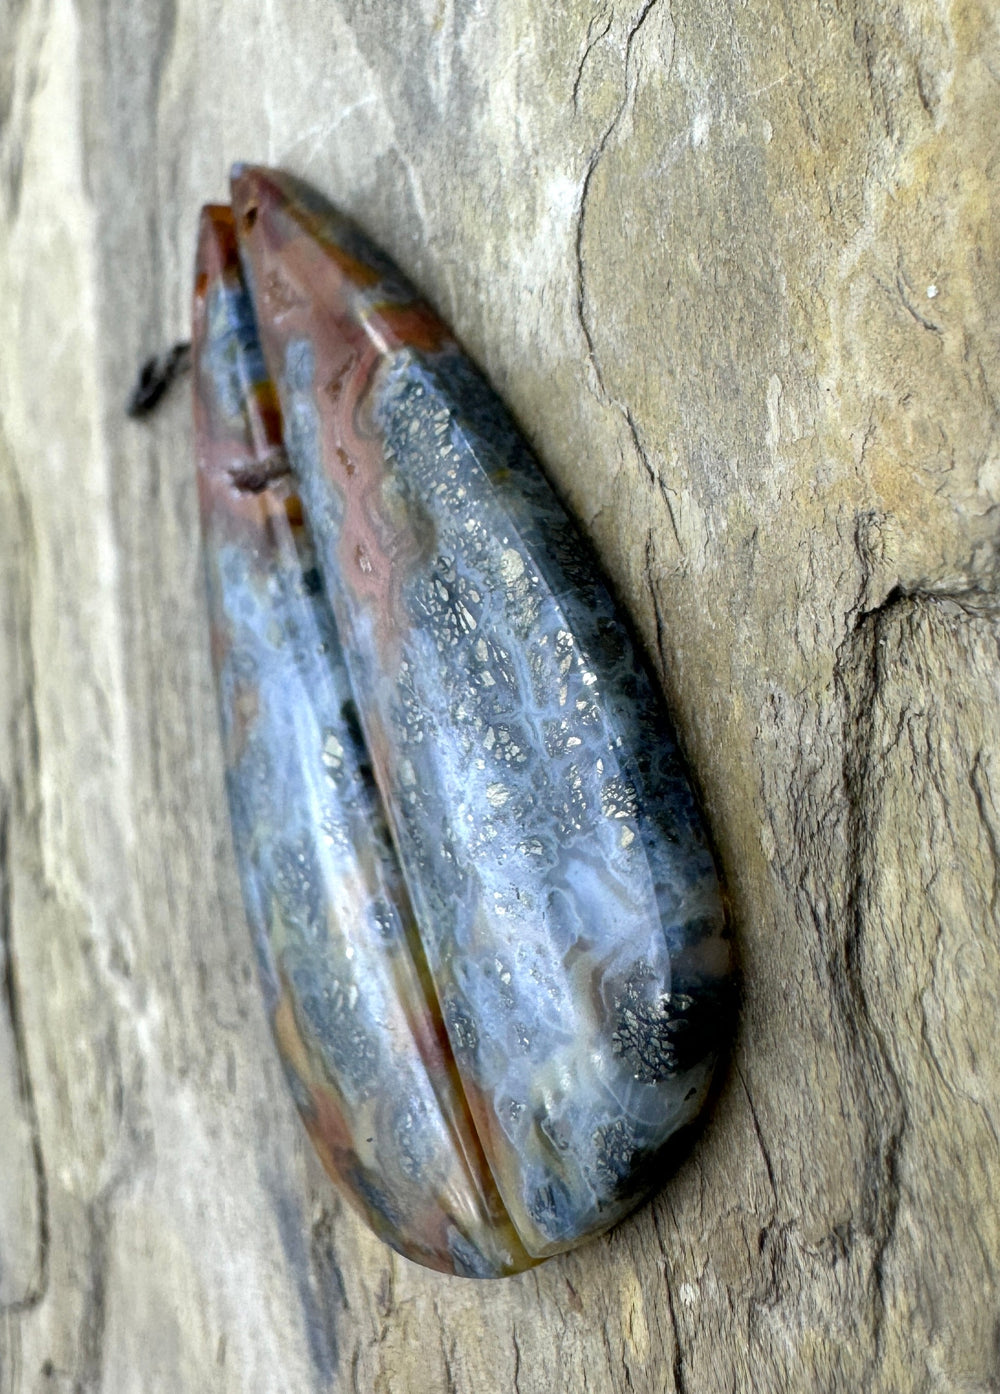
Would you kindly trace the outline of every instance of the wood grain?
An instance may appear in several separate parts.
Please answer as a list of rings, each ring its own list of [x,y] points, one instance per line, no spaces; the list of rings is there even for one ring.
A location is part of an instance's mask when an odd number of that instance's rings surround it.
[[[0,1391],[472,1391],[985,1390],[1000,1383],[998,1277],[1000,755],[997,530],[1000,501],[1000,239],[995,148],[1000,44],[996,7],[975,0],[878,6],[644,0],[630,5],[276,0],[264,7],[183,0],[0,0],[0,1168]],[[356,214],[442,310],[510,403],[597,549],[657,663],[706,803],[731,890],[743,973],[743,1010],[732,1062],[706,1132],[655,1201],[607,1238],[504,1283],[477,1285],[421,1272],[378,1246],[333,1196],[293,1116],[258,999],[229,844],[201,589],[188,404],[180,391],[147,426],[126,421],[122,406],[139,359],[185,335],[196,207],[223,194],[230,160],[286,164]]]

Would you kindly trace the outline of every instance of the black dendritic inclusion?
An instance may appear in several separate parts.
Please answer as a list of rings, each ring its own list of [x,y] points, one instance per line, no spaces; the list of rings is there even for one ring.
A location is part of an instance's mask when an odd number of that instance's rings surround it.
[[[596,1155],[596,1172],[602,1191],[618,1195],[631,1181],[638,1150],[634,1130],[626,1119],[619,1118],[597,1130],[594,1136]]]
[[[637,1081],[644,1083],[657,1083],[669,1078],[683,1068],[683,1041],[690,1028],[690,1015],[695,1000],[687,993],[650,993],[654,975],[647,964],[639,964],[625,983],[623,993],[614,1000],[614,1028],[612,1039],[614,1053],[623,1060]]]

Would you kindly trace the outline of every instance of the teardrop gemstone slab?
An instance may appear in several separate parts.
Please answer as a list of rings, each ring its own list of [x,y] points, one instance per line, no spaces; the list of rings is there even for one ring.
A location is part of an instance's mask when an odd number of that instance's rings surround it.
[[[527,1252],[539,1258],[566,1248],[620,1219],[658,1179],[668,1143],[700,1110],[731,1021],[731,957],[722,894],[703,824],[660,695],[587,549],[504,409],[438,319],[355,226],[291,176],[257,167],[236,167],[231,188],[242,263],[253,296],[264,355],[282,406],[287,451],[301,489],[377,783],[381,791],[465,1098],[502,1199]]]
[[[260,352],[251,302],[241,278],[231,211],[208,206],[200,223],[193,321],[193,367],[198,478],[210,612],[235,849],[270,1021],[295,1098],[324,1165],[376,1234],[408,1257],[443,1272],[479,1277],[507,1275],[531,1264],[504,1209],[484,1158],[442,1029],[421,945],[361,738],[335,624],[318,576],[312,540],[284,457],[280,413]]]

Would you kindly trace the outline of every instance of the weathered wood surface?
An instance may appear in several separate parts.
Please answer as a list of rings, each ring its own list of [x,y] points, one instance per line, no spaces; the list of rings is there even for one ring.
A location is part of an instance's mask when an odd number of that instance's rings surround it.
[[[185,0],[0,0],[0,959],[0,1390],[457,1391],[988,1390],[1000,1383],[999,1036],[1000,773],[998,592],[1000,235],[997,198],[1000,38],[990,0],[732,6],[727,0],[547,5],[496,0],[274,0],[266,6]],[[446,1280],[394,1260],[335,1199],[310,1154],[288,1100],[258,1002],[228,839],[202,601],[186,393],[146,427],[125,422],[121,404],[139,357],[185,334],[195,212],[237,156],[289,165],[354,211],[439,305],[512,405],[602,556],[658,664],[698,778],[731,887],[745,981],[734,1060],[708,1129],[661,1196],[605,1241],[499,1285]]]

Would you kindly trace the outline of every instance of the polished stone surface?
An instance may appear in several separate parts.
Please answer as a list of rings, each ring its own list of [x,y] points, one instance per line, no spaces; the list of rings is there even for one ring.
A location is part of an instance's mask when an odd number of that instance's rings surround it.
[[[241,167],[234,171],[233,207],[267,364],[282,402],[287,447],[312,527],[375,775],[384,798],[461,1082],[500,1193],[528,1252],[544,1257],[614,1224],[656,1182],[668,1141],[698,1114],[729,1026],[731,960],[719,884],[701,820],[660,699],[587,549],[503,409],[441,324],[376,248],[309,189],[277,172]]]

